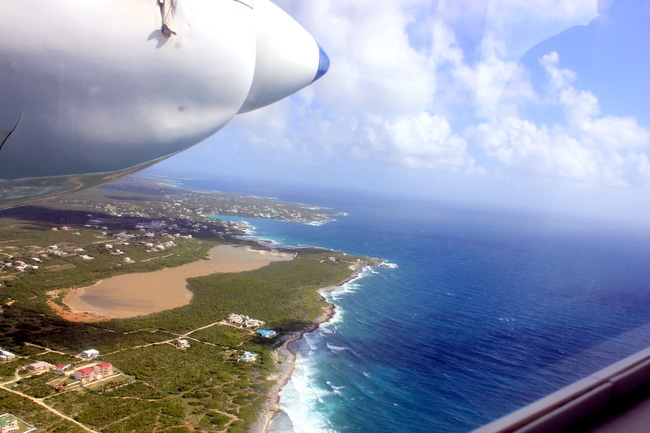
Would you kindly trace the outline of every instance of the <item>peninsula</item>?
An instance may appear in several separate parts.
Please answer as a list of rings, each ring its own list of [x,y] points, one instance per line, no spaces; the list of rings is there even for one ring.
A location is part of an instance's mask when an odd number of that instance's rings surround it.
[[[278,389],[291,373],[291,357],[285,346],[331,314],[331,308],[318,293],[320,289],[343,283],[365,266],[379,261],[320,249],[275,250],[239,238],[243,233],[240,224],[207,218],[211,214],[268,217],[318,224],[335,216],[332,210],[236,194],[190,191],[156,180],[131,177],[125,181],[62,199],[0,212],[0,413],[7,413],[43,431],[72,432],[240,432],[261,431],[274,412]]]

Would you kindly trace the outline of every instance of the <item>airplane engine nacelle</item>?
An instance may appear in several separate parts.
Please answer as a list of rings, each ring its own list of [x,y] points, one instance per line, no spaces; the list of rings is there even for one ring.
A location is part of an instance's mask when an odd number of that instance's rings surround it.
[[[217,132],[238,113],[258,108],[288,96],[311,83],[326,71],[329,61],[313,38],[287,14],[268,0],[61,0],[54,3],[43,0],[21,0],[0,4],[0,208],[9,207],[102,184],[145,168],[192,146]]]

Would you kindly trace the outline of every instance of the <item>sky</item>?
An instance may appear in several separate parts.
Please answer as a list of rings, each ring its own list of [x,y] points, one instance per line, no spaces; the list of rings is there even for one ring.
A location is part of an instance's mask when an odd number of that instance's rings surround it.
[[[646,81],[650,67],[647,47],[650,6],[638,0],[355,0],[314,0],[306,1],[276,0],[277,4],[304,26],[327,52],[331,62],[330,71],[314,84],[287,99],[236,118],[212,138],[148,170],[224,178],[239,178],[320,187],[345,187],[359,192],[376,191],[434,199],[582,214],[598,214],[643,220],[650,214],[650,113],[644,105],[650,86]]]

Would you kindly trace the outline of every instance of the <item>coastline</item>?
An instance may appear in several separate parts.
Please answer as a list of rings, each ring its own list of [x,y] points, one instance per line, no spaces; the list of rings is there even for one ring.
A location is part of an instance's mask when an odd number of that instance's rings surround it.
[[[336,311],[335,305],[328,302],[327,306],[323,308],[323,312],[309,327],[304,330],[293,333],[285,337],[285,340],[278,350],[278,359],[284,359],[279,365],[278,371],[270,379],[277,379],[277,381],[269,390],[267,394],[267,399],[249,433],[269,433],[270,424],[283,410],[279,403],[280,401],[280,393],[284,387],[289,381],[295,369],[295,363],[297,355],[297,350],[294,345],[307,334],[316,331],[321,324],[329,322],[333,318]],[[332,291],[360,277],[365,266],[379,266],[384,261],[380,259],[371,259],[370,262],[364,265],[355,265],[353,274],[336,285],[326,287],[319,289],[319,293],[324,301],[327,302],[322,293]]]
[[[263,406],[257,419],[251,428],[250,433],[268,433],[270,425],[274,418],[284,411],[279,404],[280,400],[280,393],[284,387],[289,381],[295,369],[295,364],[297,353],[294,345],[308,333],[315,331],[322,323],[326,323],[334,316],[335,308],[334,304],[329,304],[324,310],[324,312],[310,327],[305,330],[293,333],[286,337],[284,342],[278,350],[278,358],[283,360],[280,364],[279,370],[275,375],[268,377],[271,379],[277,379],[276,383],[269,389],[267,396],[267,400]],[[321,289],[322,290],[332,290],[336,287]]]
[[[274,382],[267,392],[267,397],[250,429],[250,433],[268,433],[272,422],[283,410],[280,404],[280,393],[291,378],[296,366],[297,344],[306,334],[316,331],[321,324],[329,322],[335,316],[336,306],[326,299],[324,293],[333,291],[358,278],[367,267],[382,266],[384,259],[370,258],[363,261],[349,262],[350,275],[338,283],[320,288],[318,292],[325,303],[319,316],[307,328],[285,335],[279,348],[274,352],[275,370],[266,379]],[[60,317],[73,322],[95,322],[122,317],[131,317],[137,315],[120,313],[84,302],[81,298],[91,290],[116,279],[131,278],[138,274],[125,274],[117,277],[96,281],[93,285],[81,288],[55,290],[48,293],[48,304]],[[229,245],[222,245],[211,251],[215,253],[217,248],[236,262],[230,267],[211,270],[219,272],[239,272],[260,266],[260,260],[266,264],[276,260],[293,260],[297,253],[289,254],[285,251],[268,251],[245,247]],[[241,262],[241,256],[236,253],[244,251],[256,260],[245,264]],[[157,273],[183,269],[189,265],[183,265],[176,268],[166,268],[160,271],[153,271]],[[53,301],[61,296],[62,306]],[[150,278],[152,272],[145,274]]]

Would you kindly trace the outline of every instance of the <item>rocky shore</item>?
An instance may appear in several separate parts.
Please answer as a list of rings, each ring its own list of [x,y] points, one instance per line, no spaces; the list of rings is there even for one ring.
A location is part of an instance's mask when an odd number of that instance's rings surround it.
[[[271,421],[283,410],[280,405],[280,392],[290,379],[295,368],[296,352],[295,343],[301,339],[306,334],[315,331],[323,323],[330,321],[334,315],[335,311],[335,306],[331,304],[324,308],[323,314],[317,318],[315,322],[308,328],[302,331],[293,333],[285,336],[284,340],[278,351],[278,368],[276,374],[268,379],[278,381],[269,389],[267,400],[259,414],[258,418],[251,429],[249,433],[268,433]],[[331,291],[359,277],[363,269],[363,265],[354,265],[354,272],[351,276],[335,286],[326,287],[321,289],[320,293]],[[383,261],[379,259],[372,259],[365,265],[376,266],[382,265]]]

